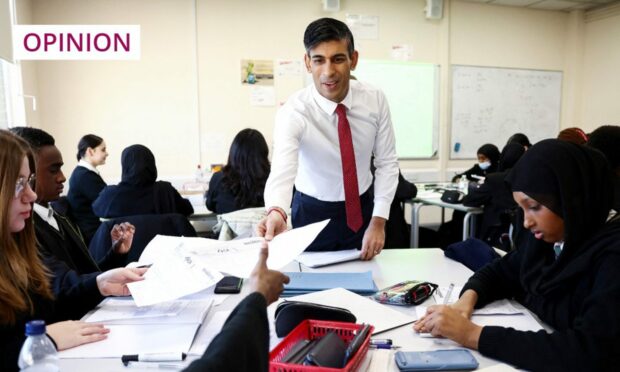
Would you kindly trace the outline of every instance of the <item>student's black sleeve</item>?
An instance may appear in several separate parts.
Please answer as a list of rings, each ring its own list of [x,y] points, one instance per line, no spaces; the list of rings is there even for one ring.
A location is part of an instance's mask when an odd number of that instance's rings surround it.
[[[56,320],[75,320],[79,319],[94,307],[105,298],[101,295],[97,286],[96,278],[101,272],[96,272],[85,274],[80,274],[68,267],[66,263],[52,256],[44,255],[43,260],[45,265],[52,274],[52,291],[56,299]]]
[[[489,326],[483,328],[479,341],[479,351],[485,356],[504,361],[523,369],[537,371],[610,371],[617,370],[620,360],[620,321],[618,316],[620,309],[620,255],[616,254],[601,261],[600,265],[588,272],[596,274],[591,278],[584,276],[580,280],[592,280],[592,290],[588,293],[584,293],[585,300],[579,308],[565,308],[566,312],[577,312],[574,322],[565,329],[557,330],[550,334],[543,330],[536,332],[518,331],[512,328]]]
[[[485,183],[477,185],[476,187],[469,191],[469,192],[463,199],[462,204],[469,207],[480,207],[486,205],[491,202],[493,196],[493,192],[491,184],[485,182]]]
[[[263,295],[255,292],[245,298],[232,312],[221,331],[213,340],[201,358],[193,362],[185,371],[189,372],[230,371],[241,372],[268,371],[269,337],[269,331],[266,308],[267,304]]]

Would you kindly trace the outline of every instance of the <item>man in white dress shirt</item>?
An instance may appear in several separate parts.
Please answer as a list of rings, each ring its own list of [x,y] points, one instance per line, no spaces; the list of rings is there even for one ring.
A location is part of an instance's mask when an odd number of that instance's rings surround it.
[[[330,218],[330,223],[307,250],[321,251],[362,248],[362,259],[371,259],[383,250],[385,238],[385,225],[398,181],[398,165],[393,131],[388,104],[383,93],[377,89],[349,78],[358,61],[358,52],[354,50],[353,37],[347,25],[335,19],[323,18],[310,23],[304,34],[305,55],[304,60],[308,71],[312,73],[314,84],[292,95],[277,114],[274,132],[274,152],[271,173],[265,188],[265,205],[268,211],[266,218],[258,225],[257,232],[268,240],[286,230],[287,211],[293,198],[291,214],[293,228]],[[372,154],[376,168],[374,187],[370,166]],[[293,197],[293,184],[297,190]]]

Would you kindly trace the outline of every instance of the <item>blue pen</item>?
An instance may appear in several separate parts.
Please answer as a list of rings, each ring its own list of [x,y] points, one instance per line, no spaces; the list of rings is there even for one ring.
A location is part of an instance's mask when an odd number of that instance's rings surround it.
[[[392,345],[392,340],[390,339],[376,339],[374,338],[370,340],[370,345]]]
[[[376,344],[374,345],[370,345],[370,349],[398,349],[401,347],[399,346],[387,344]]]

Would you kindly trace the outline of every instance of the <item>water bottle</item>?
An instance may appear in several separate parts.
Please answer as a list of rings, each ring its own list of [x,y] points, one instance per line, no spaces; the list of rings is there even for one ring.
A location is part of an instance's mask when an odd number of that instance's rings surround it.
[[[202,183],[204,178],[204,174],[200,164],[199,165],[198,163],[197,168],[195,175],[195,181],[198,183]]]
[[[458,187],[459,189],[462,193],[467,194],[468,190],[468,185],[469,183],[466,176],[464,175],[462,175],[458,183]]]
[[[18,364],[20,371],[35,372],[59,372],[57,351],[53,343],[47,336],[45,332],[46,327],[44,320],[33,320],[26,324],[25,329],[27,337],[22,347],[19,355]]]

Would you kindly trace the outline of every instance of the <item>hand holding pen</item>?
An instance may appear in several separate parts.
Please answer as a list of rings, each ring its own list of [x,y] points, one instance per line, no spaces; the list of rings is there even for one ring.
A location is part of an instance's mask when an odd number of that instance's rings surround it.
[[[115,254],[127,254],[131,248],[132,243],[135,231],[135,226],[128,222],[124,222],[120,224],[114,225],[110,233],[111,238],[112,242],[112,248]]]

